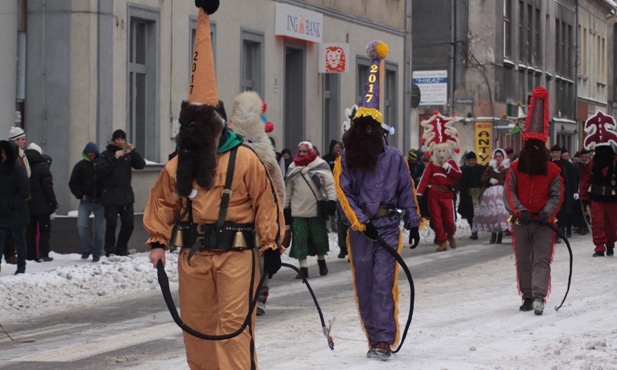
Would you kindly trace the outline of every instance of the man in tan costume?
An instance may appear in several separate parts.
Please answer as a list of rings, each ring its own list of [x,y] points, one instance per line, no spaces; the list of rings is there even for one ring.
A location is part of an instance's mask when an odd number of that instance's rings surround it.
[[[183,102],[179,120],[181,124],[178,153],[165,167],[151,190],[144,214],[144,226],[151,236],[146,243],[151,247],[150,258],[155,267],[160,260],[163,264],[176,221],[181,221],[183,241],[178,261],[181,318],[189,327],[208,335],[221,335],[233,333],[241,327],[248,314],[250,299],[255,296],[259,273],[257,253],[264,254],[264,272],[271,277],[280,267],[280,255],[283,250],[279,243],[284,231],[283,213],[267,169],[254,152],[242,145],[242,137],[227,129],[224,121],[217,112],[218,99],[214,74],[209,24],[209,17],[218,7],[218,1],[197,1],[199,13],[192,81],[188,102]],[[253,310],[250,323],[239,335],[231,339],[215,341],[204,340],[184,332],[187,360],[191,369],[257,369],[254,335],[255,314]],[[260,245],[256,246],[253,231],[257,234]],[[238,236],[244,241],[240,245],[236,243]]]

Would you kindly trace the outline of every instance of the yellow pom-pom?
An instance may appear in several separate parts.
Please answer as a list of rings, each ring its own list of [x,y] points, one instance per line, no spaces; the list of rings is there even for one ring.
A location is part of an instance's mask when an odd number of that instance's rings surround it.
[[[375,50],[380,59],[385,59],[388,54],[388,46],[386,43],[382,42],[380,42],[377,46],[376,44]]]

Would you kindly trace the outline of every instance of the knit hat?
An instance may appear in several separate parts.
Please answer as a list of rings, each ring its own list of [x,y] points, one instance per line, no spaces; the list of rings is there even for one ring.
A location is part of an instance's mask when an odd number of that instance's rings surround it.
[[[555,144],[556,145],[551,146],[550,151],[553,152],[558,152],[556,151],[560,152],[562,151],[561,147],[559,145]]]
[[[584,148],[588,150],[593,150],[598,146],[612,146],[613,150],[617,149],[617,127],[615,119],[611,116],[605,114],[601,111],[597,111],[594,115],[590,116],[585,122],[584,129],[587,134],[584,140]]]
[[[477,158],[476,154],[472,151],[468,153],[467,152],[466,158],[467,160],[472,159],[477,159]]]
[[[37,151],[38,153],[42,155],[42,148],[36,144],[34,143],[30,143],[27,148],[27,149],[31,149]]]
[[[415,150],[414,149],[410,149],[408,153],[408,158],[413,161],[415,161],[417,158],[417,154]]]
[[[25,133],[23,129],[19,127],[11,127],[10,131],[9,132],[9,140],[14,140],[20,137],[25,135]]]
[[[368,118],[381,125],[383,121],[380,109],[381,97],[380,93],[381,89],[381,76],[384,60],[388,53],[388,45],[381,41],[372,41],[365,49],[367,55],[371,61],[369,68],[368,80],[365,86],[361,103],[353,119],[352,124],[363,118]]]
[[[121,138],[126,140],[126,132],[120,129],[116,130],[115,130],[112,135],[112,140],[117,140],[115,139]]]
[[[539,86],[533,90],[526,119],[525,132],[523,135],[523,140],[526,141],[532,139],[537,139],[543,142],[548,141],[548,129],[550,121],[548,94],[547,90],[543,87]]]
[[[566,147],[562,147],[561,150],[562,153],[569,153],[569,151]]]

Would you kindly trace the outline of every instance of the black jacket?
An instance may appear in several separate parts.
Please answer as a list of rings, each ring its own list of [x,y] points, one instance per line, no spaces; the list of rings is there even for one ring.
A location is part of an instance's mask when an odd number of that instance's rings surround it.
[[[102,179],[98,176],[97,177],[96,167],[100,165],[102,159],[101,160],[100,154],[94,162],[84,158],[74,165],[69,182],[69,187],[71,192],[77,199],[82,200],[83,196],[86,195],[88,199],[94,202],[98,201],[101,198],[103,187]]]
[[[145,168],[145,160],[134,150],[124,155],[118,159],[115,158],[115,152],[122,149],[114,144],[109,144],[106,149],[101,155],[101,159],[100,166],[96,167],[97,176],[101,178],[103,182],[103,189],[102,196],[103,204],[107,206],[123,206],[135,203],[134,193],[131,185],[132,177],[132,168],[139,170]]]
[[[0,227],[6,228],[10,228],[26,226],[29,222],[29,211],[26,202],[30,195],[30,187],[27,175],[25,169],[20,165],[16,163],[17,158],[9,142],[4,140],[0,142],[0,147],[7,155],[7,160],[0,163]]]
[[[53,187],[53,178],[48,164],[43,157],[38,151],[31,149],[27,149],[25,153],[31,168],[31,175],[29,180],[31,191],[31,197],[28,201],[29,210],[31,215],[35,216],[40,215],[51,214],[56,210],[58,205],[56,199]]]

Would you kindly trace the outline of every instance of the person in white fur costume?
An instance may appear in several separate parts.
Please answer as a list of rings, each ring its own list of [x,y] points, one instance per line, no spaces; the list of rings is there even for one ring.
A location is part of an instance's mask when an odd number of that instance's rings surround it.
[[[459,150],[458,145],[458,131],[452,126],[453,122],[452,117],[445,117],[436,110],[431,117],[420,123],[424,128],[425,145],[432,155],[431,160],[424,171],[417,188],[417,197],[426,196],[431,219],[431,224],[434,230],[438,244],[437,252],[447,250],[446,240],[454,250],[457,246],[454,236],[456,231],[454,197],[454,182],[462,178],[462,172],[452,157],[454,152]]]
[[[267,109],[267,105],[261,100],[258,94],[252,91],[247,91],[236,96],[233,101],[231,121],[229,122],[231,130],[243,137],[243,144],[251,148],[258,156],[265,165],[271,177],[276,193],[279,204],[283,204],[285,199],[285,188],[284,179],[278,162],[276,158],[276,154],[269,137],[267,133],[273,130],[273,124],[266,119],[264,115]],[[269,292],[269,279],[267,276],[258,294],[257,313],[260,316],[265,314],[265,306]],[[259,259],[261,271],[263,275],[263,255]]]

